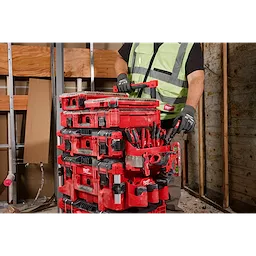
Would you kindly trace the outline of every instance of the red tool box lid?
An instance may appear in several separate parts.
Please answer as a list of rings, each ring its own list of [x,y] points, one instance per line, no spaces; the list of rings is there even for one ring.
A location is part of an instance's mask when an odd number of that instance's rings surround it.
[[[128,94],[126,93],[121,93],[107,92],[103,92],[93,91],[95,92],[89,91],[82,91],[82,92],[64,93],[59,96],[60,99],[64,98],[77,97],[82,97],[86,99],[93,99],[109,97],[123,97],[128,98]]]
[[[154,99],[148,99],[130,98],[114,97],[110,97],[108,98],[92,99],[84,101],[84,107],[85,109],[104,108],[123,108],[121,109],[130,108],[155,108],[159,106],[159,101]]]

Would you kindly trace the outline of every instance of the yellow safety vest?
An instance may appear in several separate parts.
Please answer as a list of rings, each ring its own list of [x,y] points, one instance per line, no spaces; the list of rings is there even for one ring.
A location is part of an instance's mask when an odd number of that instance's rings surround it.
[[[163,43],[159,48],[156,54],[147,78],[145,82],[153,80],[158,80],[158,84],[156,96],[160,103],[159,110],[161,110],[161,120],[175,118],[180,112],[185,105],[188,91],[188,84],[186,76],[185,68],[188,57],[194,43]],[[139,83],[143,82],[151,60],[154,53],[154,43],[133,43],[130,53],[128,62],[129,78],[132,83]],[[142,90],[141,98],[150,98],[150,91],[148,87]],[[130,97],[134,97],[137,98],[139,94],[139,90],[135,90],[134,92],[130,93]]]

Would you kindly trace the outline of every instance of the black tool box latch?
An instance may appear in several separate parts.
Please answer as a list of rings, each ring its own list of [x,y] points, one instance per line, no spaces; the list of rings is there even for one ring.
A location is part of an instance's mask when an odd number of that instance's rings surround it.
[[[121,194],[125,193],[125,183],[122,183],[118,184],[113,184],[112,189],[115,195],[116,194]]]
[[[66,175],[68,178],[72,178],[72,171],[70,167],[66,167]]]
[[[106,143],[104,142],[99,142],[99,151],[100,155],[107,155],[108,153],[108,148]]]
[[[63,176],[64,172],[64,168],[62,166],[58,168],[58,176]]]
[[[73,126],[73,122],[72,117],[70,117],[66,119],[67,128],[68,127],[72,127]]]
[[[103,186],[108,186],[109,184],[109,180],[107,176],[107,174],[102,173],[98,174],[100,175],[100,185]]]
[[[124,141],[120,139],[115,139],[114,141],[113,139],[112,146],[111,144],[113,151],[120,151],[124,150]]]
[[[71,144],[69,140],[65,140],[65,150],[67,151],[71,151]]]
[[[78,98],[78,106],[80,107],[84,107],[85,106],[84,102],[84,98]]]

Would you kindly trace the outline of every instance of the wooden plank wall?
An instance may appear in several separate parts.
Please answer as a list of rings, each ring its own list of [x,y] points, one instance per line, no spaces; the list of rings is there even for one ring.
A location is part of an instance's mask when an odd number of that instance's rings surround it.
[[[255,76],[256,70],[256,43],[250,43],[246,44],[238,43],[233,43],[228,46],[229,56],[228,61],[229,87],[229,161],[230,183],[230,205],[234,210],[248,212],[256,212],[256,80]]]
[[[50,69],[50,47],[40,46],[27,46],[15,45],[12,47],[13,65],[13,76],[40,77],[50,77],[51,74]],[[73,77],[90,78],[90,54],[89,49],[83,48],[64,48],[64,77]],[[114,50],[109,51],[101,49],[94,49],[95,67],[95,77],[102,78],[115,78],[114,65],[117,54]],[[0,75],[8,75],[7,48],[7,44],[0,44]]]
[[[255,77],[256,69],[256,44],[246,44],[228,43],[228,91],[229,125],[228,129],[229,133],[229,170],[230,208],[237,212],[256,212],[256,111],[256,81]],[[222,112],[223,97],[222,90],[222,47],[220,43],[204,43],[205,71],[205,141],[206,185],[206,196],[218,203],[222,206],[223,192],[223,165],[222,148],[223,138],[222,125],[223,127]],[[197,134],[197,129],[196,127],[195,134],[191,136],[189,143],[190,145],[188,155],[189,175],[193,177],[198,176],[199,168],[195,163],[199,153],[198,148],[194,144]],[[193,184],[193,180],[189,182]]]
[[[35,197],[41,181],[41,173],[38,165],[32,164],[25,168],[24,164],[19,164],[17,168],[19,175],[19,182],[18,195],[19,199],[27,199]],[[52,153],[53,147],[50,147],[50,151],[49,156],[50,156],[49,163],[44,165],[45,173],[45,182],[43,190],[41,194],[43,196],[52,196],[54,189],[54,181],[53,164]],[[26,111],[17,111],[16,114],[16,133],[17,143],[24,143],[26,116]],[[0,112],[0,144],[7,144],[7,112]],[[20,96],[28,94],[29,82],[28,84],[29,79],[16,78],[14,82],[16,94]],[[95,80],[96,90],[107,91],[111,91],[114,83],[116,79],[96,78]],[[4,179],[8,171],[8,157],[7,150],[0,150],[0,160],[1,164],[0,173],[0,181]],[[115,50],[119,49],[122,43],[95,43],[94,47],[100,50],[104,49]],[[76,91],[76,78],[65,78],[65,92],[72,92]],[[0,95],[6,95],[6,80],[4,76],[0,78]],[[69,43],[64,45],[65,48],[80,48],[84,47],[84,44]],[[3,72],[8,73],[7,67],[0,57],[0,73]],[[23,148],[22,149],[17,150],[17,156],[20,161],[22,161],[24,152]],[[90,85],[89,81],[83,80],[83,90],[90,90]],[[7,59],[7,45],[6,48],[0,47],[0,56],[6,53],[6,61]],[[7,190],[0,196],[0,200],[7,200]],[[22,43],[16,45],[33,46],[37,48],[38,44],[20,44]],[[95,74],[100,74],[102,73],[108,75],[109,73],[104,70],[100,70]],[[97,57],[103,58],[101,52],[99,50]],[[40,44],[41,46],[49,47],[49,44]],[[111,62],[107,65],[112,65]],[[21,58],[19,61],[22,62]]]

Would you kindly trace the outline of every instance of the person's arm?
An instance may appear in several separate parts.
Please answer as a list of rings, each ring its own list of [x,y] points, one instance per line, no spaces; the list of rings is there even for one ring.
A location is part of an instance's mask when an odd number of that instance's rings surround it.
[[[203,93],[204,87],[204,71],[202,70],[196,70],[188,75],[187,77],[188,83],[188,94],[186,104],[192,106],[195,110]]]
[[[129,56],[132,45],[132,43],[126,43],[122,45],[118,52],[118,55],[115,62],[115,70],[117,79],[117,83],[118,91],[121,92],[129,92],[132,90],[130,84],[130,82],[128,78],[128,64]]]
[[[195,123],[196,122],[194,117],[196,110],[198,104],[201,96],[202,96],[204,88],[204,74],[203,55],[201,49],[200,43],[195,43],[189,55],[186,65],[186,72],[188,84],[188,93],[185,107],[183,109],[173,122],[172,126],[175,127],[179,120],[181,121],[178,128],[177,132],[185,131],[186,133],[194,131]]]
[[[121,74],[126,74],[127,76],[128,72],[128,66],[126,61],[122,58],[120,54],[119,53],[116,59],[115,66],[116,77],[117,77]]]
[[[204,64],[203,55],[200,43],[194,43],[194,44],[188,57],[188,59],[186,65],[186,73],[188,84],[188,91],[187,100],[186,104],[192,106],[195,110],[197,106],[204,89]]]
[[[128,63],[127,65],[129,58],[130,52],[132,47],[132,43],[124,43],[120,49],[118,51],[118,55],[116,59],[115,66],[116,77],[117,77],[121,74],[128,74]]]

